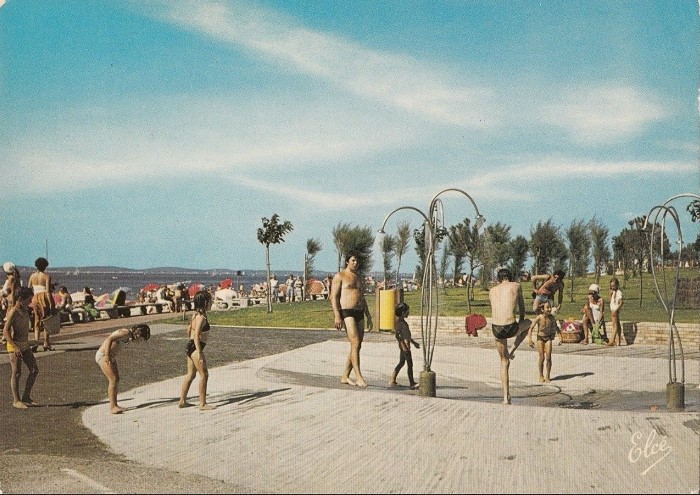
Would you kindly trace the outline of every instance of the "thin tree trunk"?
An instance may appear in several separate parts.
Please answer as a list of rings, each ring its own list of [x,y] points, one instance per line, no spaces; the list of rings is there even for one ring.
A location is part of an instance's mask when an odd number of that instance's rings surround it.
[[[267,312],[272,314],[272,306],[270,282],[270,271],[271,273],[270,267],[269,244],[266,247],[266,266],[267,270],[266,288],[267,286],[266,295],[268,309]]]

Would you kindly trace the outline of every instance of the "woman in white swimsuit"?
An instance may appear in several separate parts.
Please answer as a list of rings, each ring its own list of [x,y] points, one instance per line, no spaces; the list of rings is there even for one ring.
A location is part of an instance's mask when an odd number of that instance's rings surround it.
[[[110,404],[110,410],[112,414],[120,414],[125,410],[117,405],[117,397],[119,378],[119,374],[116,356],[119,352],[122,346],[134,342],[142,342],[150,339],[150,326],[141,323],[130,328],[122,328],[115,331],[106,338],[96,353],[95,360],[102,370],[108,380],[108,387],[107,391]]]

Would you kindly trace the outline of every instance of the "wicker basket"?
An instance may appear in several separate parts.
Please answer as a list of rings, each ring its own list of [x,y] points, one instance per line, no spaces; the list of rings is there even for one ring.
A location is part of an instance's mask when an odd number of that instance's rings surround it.
[[[578,343],[583,340],[583,336],[581,323],[577,321],[565,320],[561,322],[561,343]]]
[[[577,332],[562,332],[561,335],[561,342],[564,343],[577,343],[581,342],[582,338],[581,334]]]

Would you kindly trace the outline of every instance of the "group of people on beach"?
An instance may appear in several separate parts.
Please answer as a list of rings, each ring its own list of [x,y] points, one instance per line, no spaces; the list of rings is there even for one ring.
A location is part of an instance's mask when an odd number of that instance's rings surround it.
[[[555,316],[562,303],[565,273],[559,270],[550,275],[533,276],[533,311],[536,315],[532,320],[525,318],[525,306],[521,284],[514,280],[510,270],[501,267],[497,274],[497,284],[489,290],[489,298],[492,311],[492,331],[500,360],[501,378],[504,404],[510,404],[509,367],[517,349],[526,337],[531,347],[538,347],[538,381],[545,384],[551,382],[552,344],[557,335],[561,335],[561,330]],[[357,252],[350,252],[346,257],[346,267],[337,273],[333,279],[331,297],[335,328],[339,330],[344,328],[350,344],[350,350],[344,365],[340,382],[351,386],[368,387],[360,369],[360,351],[364,335],[366,317],[368,330],[372,328],[371,315],[366,303],[357,273],[360,261]],[[395,307],[395,334],[400,352],[399,362],[393,371],[389,382],[390,386],[396,386],[398,373],[406,363],[410,389],[419,388],[414,379],[411,345],[420,349],[419,343],[412,339],[406,318],[410,309],[403,301]],[[598,284],[592,284],[589,288],[588,298],[581,310],[584,333],[582,344],[588,344],[589,328],[597,329],[604,324],[604,303]],[[610,280],[610,305],[613,335],[607,345],[620,345],[621,339],[620,311],[623,301],[617,277]],[[513,347],[508,349],[509,338],[516,338]],[[533,331],[536,336],[536,345],[533,339]],[[558,302],[554,304],[555,295]]]
[[[515,351],[527,336],[530,347],[535,347],[534,332],[537,340],[539,383],[550,383],[552,343],[561,330],[554,315],[562,303],[564,271],[557,271],[550,275],[532,277],[534,320],[525,319],[525,307],[521,284],[514,280],[508,268],[500,268],[497,274],[497,285],[490,289],[489,296],[492,312],[492,331],[500,361],[503,403],[510,404],[509,367]],[[35,341],[44,332],[44,349],[51,350],[48,332],[43,327],[42,320],[57,310],[51,293],[53,286],[50,275],[45,272],[49,262],[44,258],[36,258],[36,272],[31,274],[26,287],[22,287],[18,270],[11,262],[4,263],[3,268],[7,278],[2,290],[2,307],[6,310],[3,337],[12,367],[11,387],[14,407],[23,409],[36,404],[31,397],[31,391],[39,371],[29,341],[29,335],[33,326]],[[369,386],[361,373],[360,355],[365,329],[372,330],[372,317],[365,299],[358,273],[360,258],[358,252],[350,251],[345,258],[346,267],[338,271],[332,279],[330,296],[336,330],[345,329],[350,346],[340,378],[342,384],[361,387]],[[187,369],[182,385],[178,406],[182,408],[191,406],[186,397],[195,378],[199,374],[198,394],[200,411],[214,409],[205,399],[209,374],[204,352],[210,329],[207,314],[210,298],[201,290],[193,298],[194,312],[187,328],[186,363]],[[119,373],[116,357],[123,346],[133,342],[144,342],[150,338],[150,326],[142,324],[116,330],[107,337],[96,352],[95,360],[108,380],[107,390],[111,413],[118,414],[125,410],[117,403]],[[399,372],[406,364],[410,389],[419,388],[414,378],[411,347],[420,348],[420,344],[413,339],[406,319],[411,309],[403,301],[395,307],[395,335],[399,349],[399,362],[392,372],[389,384],[396,387]],[[588,300],[582,309],[584,336],[582,344],[588,344],[589,326],[594,330],[604,323],[604,302],[596,283],[589,287]],[[613,334],[608,345],[620,345],[621,333],[619,313],[623,303],[618,279],[610,280],[610,304]],[[29,370],[23,393],[18,393],[22,362]],[[516,338],[513,347],[508,349],[508,338]],[[30,303],[34,312],[33,324],[29,312]],[[558,293],[558,304],[554,305],[554,298]]]
[[[39,370],[34,354],[38,346],[31,346],[29,336],[33,329],[36,342],[44,333],[43,350],[53,350],[49,340],[49,334],[43,321],[59,309],[52,295],[53,285],[51,276],[45,271],[49,264],[46,258],[40,257],[35,260],[36,271],[29,276],[26,286],[22,286],[19,271],[12,262],[3,263],[3,268],[6,278],[0,297],[3,320],[2,339],[10,358],[11,370],[10,386],[13,398],[13,408],[22,409],[37,405],[31,395]],[[195,377],[199,373],[199,410],[209,410],[215,408],[205,402],[208,377],[208,369],[203,350],[206,345],[209,327],[206,314],[209,301],[207,293],[199,292],[194,297],[194,312],[187,328],[188,341],[185,349],[187,370],[182,384],[179,404],[181,408],[191,406],[187,399],[189,389]],[[151,333],[149,325],[140,324],[127,328],[121,328],[113,332],[102,342],[95,355],[95,360],[108,381],[107,393],[112,414],[119,414],[125,410],[117,402],[119,378],[119,370],[116,358],[124,345],[148,341]],[[22,372],[22,362],[29,369],[24,388],[20,394],[20,380]],[[59,293],[66,288],[62,287]]]
[[[533,276],[533,309],[535,316],[533,320],[525,319],[525,306],[520,282],[513,281],[509,269],[503,268],[498,271],[497,277],[498,285],[490,289],[489,296],[492,312],[492,330],[501,362],[501,379],[503,391],[503,404],[511,404],[511,398],[509,388],[509,366],[517,348],[527,336],[530,347],[536,347],[532,337],[535,328],[538,354],[538,382],[547,383],[551,382],[552,344],[558,334],[561,346],[561,329],[554,315],[560,309],[563,297],[564,271],[557,271],[550,275]],[[590,332],[594,339],[600,338],[600,329],[605,324],[604,313],[605,304],[597,284],[590,284],[587,299],[581,310],[582,316],[583,337],[581,344],[588,345]],[[621,345],[622,331],[620,321],[620,310],[623,304],[623,298],[617,277],[610,280],[610,302],[611,320],[613,335],[607,346]],[[513,348],[508,350],[507,339],[515,337]],[[558,293],[558,305],[554,305],[554,295]],[[543,282],[537,287],[537,281]]]

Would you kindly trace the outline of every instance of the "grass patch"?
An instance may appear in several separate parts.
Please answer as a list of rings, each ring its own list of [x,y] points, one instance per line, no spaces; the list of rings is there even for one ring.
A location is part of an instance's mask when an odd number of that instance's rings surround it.
[[[209,322],[215,325],[283,328],[322,328],[333,329],[333,316],[330,301],[318,300],[288,304],[282,303],[273,305],[273,312],[267,313],[266,303],[231,311],[213,311],[209,313]],[[624,305],[621,311],[621,321],[669,322],[669,317],[654,289],[653,276],[645,273],[642,278],[643,287],[640,300],[640,280],[639,276],[624,281],[619,277],[624,298]],[[576,278],[572,302],[570,280],[566,280],[563,302],[559,317],[563,318],[581,319],[580,311],[587,298],[587,291],[590,284],[595,282],[593,277]],[[466,316],[468,312],[465,288],[445,288],[437,291],[440,316]],[[677,323],[700,323],[700,308],[677,303],[675,317]],[[488,291],[477,287],[475,291],[475,298],[471,303],[471,312],[491,317],[491,310],[488,298]],[[411,315],[418,315],[420,310],[420,291],[404,292],[404,300],[411,308]],[[605,276],[600,278],[601,294],[606,302],[606,320],[610,321],[608,286],[611,276]],[[525,302],[526,313],[532,314],[532,284],[525,281],[522,285]],[[687,278],[698,278],[697,270],[683,269],[680,276]],[[672,288],[675,274],[668,270],[663,274],[667,280],[667,286]],[[373,313],[375,306],[375,295],[367,295],[366,299]],[[174,318],[165,322],[182,324],[182,318]]]

